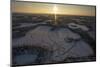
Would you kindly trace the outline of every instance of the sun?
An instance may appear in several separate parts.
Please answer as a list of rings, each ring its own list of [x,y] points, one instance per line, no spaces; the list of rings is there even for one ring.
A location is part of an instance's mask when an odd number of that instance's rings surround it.
[[[57,5],[56,4],[55,6],[54,4],[53,11],[56,15],[58,10]]]

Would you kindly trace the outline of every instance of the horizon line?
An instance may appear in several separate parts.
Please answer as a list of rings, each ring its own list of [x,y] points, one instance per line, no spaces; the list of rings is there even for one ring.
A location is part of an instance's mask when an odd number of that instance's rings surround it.
[[[95,17],[97,15],[81,15],[69,14],[55,14],[58,15],[65,15],[76,16],[91,16]],[[11,12],[13,13],[17,13],[28,14],[50,14],[51,15],[55,13],[31,13],[19,12]]]

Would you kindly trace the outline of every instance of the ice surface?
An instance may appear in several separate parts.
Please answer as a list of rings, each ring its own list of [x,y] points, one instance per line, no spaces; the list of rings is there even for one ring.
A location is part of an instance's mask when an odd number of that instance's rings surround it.
[[[21,65],[33,63],[35,62],[38,56],[35,54],[23,54],[25,55],[20,55],[16,56],[16,58],[15,59],[17,64]]]
[[[50,30],[54,27],[48,26],[40,26],[28,32],[25,37],[24,37],[17,39],[13,39],[13,43],[12,41],[13,47],[23,46],[27,45],[30,46],[41,47],[48,50],[52,51],[52,55],[50,55],[50,57],[43,62],[48,62],[63,61],[65,58],[70,57],[81,57],[88,56],[93,54],[93,51],[89,45],[90,44],[88,44],[82,40],[82,38],[78,34],[73,32],[67,28],[55,28],[54,30]],[[30,54],[29,57],[30,57],[29,59],[25,59],[25,64],[26,63],[29,61],[30,63],[32,59],[31,58],[33,58],[35,56],[36,58],[36,55],[35,55],[32,57],[31,56]],[[18,58],[17,60],[18,62],[20,58],[23,57],[22,59],[24,59],[26,57],[27,57],[27,55],[25,56],[23,55],[19,57]],[[33,60],[35,60],[34,58]]]
[[[69,23],[68,26],[69,28],[74,29],[81,29],[83,31],[88,31],[90,29],[86,27],[86,26],[73,23]]]

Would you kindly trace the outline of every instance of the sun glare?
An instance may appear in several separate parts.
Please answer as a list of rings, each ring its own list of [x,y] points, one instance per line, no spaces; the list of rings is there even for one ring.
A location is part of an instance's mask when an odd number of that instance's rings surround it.
[[[54,24],[57,25],[57,13],[58,9],[56,5],[55,4],[53,8],[54,16]]]
[[[55,14],[57,13],[58,9],[56,5],[54,5],[53,10]]]

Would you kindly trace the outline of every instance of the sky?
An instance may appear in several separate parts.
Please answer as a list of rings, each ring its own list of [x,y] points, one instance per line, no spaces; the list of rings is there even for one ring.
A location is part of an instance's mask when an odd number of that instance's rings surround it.
[[[61,4],[57,4],[43,3],[28,2],[12,2],[12,7],[11,5],[12,11],[12,12],[21,13],[31,13],[35,14],[33,13],[37,14],[35,13],[40,14],[54,14],[55,12],[54,10],[55,8],[56,5],[56,12],[57,14],[68,15],[76,15],[91,16],[95,16],[95,6],[88,6],[84,5],[86,6],[80,5],[75,5]]]

